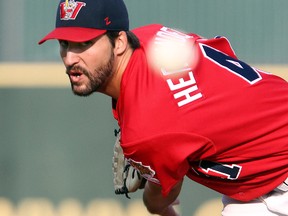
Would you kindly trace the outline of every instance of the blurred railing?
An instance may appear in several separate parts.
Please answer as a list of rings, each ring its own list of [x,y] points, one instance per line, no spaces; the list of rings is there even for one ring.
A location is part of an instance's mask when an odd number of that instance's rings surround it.
[[[125,207],[115,200],[111,199],[102,200],[93,200],[86,206],[85,206],[75,199],[70,199],[64,200],[57,206],[47,199],[41,198],[35,199],[26,199],[22,201],[17,205],[13,204],[10,200],[4,198],[0,198],[0,215],[3,216],[150,216],[150,215],[145,208],[141,200],[136,200],[132,201]],[[220,199],[213,199],[215,200],[210,200],[205,203],[197,210],[193,216],[216,216],[220,215],[221,210],[222,206]]]

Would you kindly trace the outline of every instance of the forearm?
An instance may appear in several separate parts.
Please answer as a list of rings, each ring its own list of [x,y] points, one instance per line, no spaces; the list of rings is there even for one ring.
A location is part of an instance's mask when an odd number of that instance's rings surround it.
[[[161,193],[161,187],[150,182],[147,182],[143,195],[143,200],[145,205],[150,213],[162,215],[160,216],[178,216],[178,215],[175,210],[174,211],[173,205],[175,205],[177,201],[177,198],[180,192],[182,184],[182,181],[178,183],[175,186],[165,198]]]

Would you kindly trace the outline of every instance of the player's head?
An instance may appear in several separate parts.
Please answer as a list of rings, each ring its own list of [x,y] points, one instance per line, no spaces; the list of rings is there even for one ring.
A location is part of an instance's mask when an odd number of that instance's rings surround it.
[[[65,40],[75,42],[83,42],[88,41],[92,39],[109,31],[129,31],[129,21],[127,9],[123,1],[124,0],[60,0],[58,7],[56,18],[56,22],[55,29],[38,42],[41,44],[48,40],[52,39]]]

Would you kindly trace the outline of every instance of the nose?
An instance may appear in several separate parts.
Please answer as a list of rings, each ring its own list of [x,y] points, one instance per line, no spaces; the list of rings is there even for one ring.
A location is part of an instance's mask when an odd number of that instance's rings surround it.
[[[62,50],[61,55],[64,65],[67,67],[70,67],[78,63],[80,58],[79,57],[78,53],[73,51],[72,49],[67,49],[63,52]]]

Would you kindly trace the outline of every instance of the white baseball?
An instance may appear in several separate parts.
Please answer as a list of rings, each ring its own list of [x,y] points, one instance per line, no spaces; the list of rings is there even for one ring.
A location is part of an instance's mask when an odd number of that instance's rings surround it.
[[[158,41],[151,43],[148,50],[149,61],[150,61],[153,67],[160,69],[164,69],[167,71],[175,71],[180,70],[192,64],[195,60],[195,56],[194,47],[192,43],[187,40],[185,41],[181,40],[177,40],[169,39],[171,40]]]

